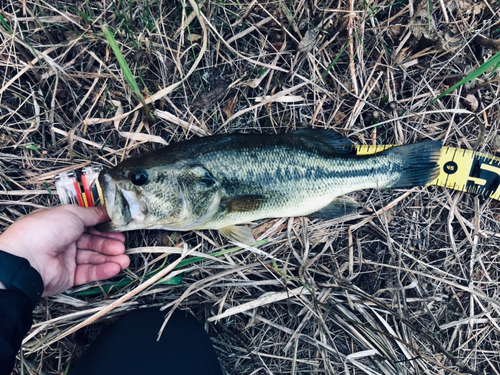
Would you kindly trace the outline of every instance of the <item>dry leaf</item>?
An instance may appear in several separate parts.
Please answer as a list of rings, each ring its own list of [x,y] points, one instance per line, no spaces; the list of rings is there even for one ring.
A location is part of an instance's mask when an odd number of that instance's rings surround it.
[[[235,108],[236,105],[238,100],[238,96],[237,95],[235,96],[226,102],[223,108],[223,111],[228,118],[232,116],[234,112]]]
[[[155,109],[154,113],[156,117],[163,119],[178,126],[180,126],[187,131],[191,131],[196,134],[200,136],[207,136],[208,134],[206,131],[195,125],[185,121],[174,115],[166,111],[156,110]]]
[[[112,102],[117,108],[117,110],[114,117],[118,117],[122,115],[123,115],[124,112],[123,107],[120,101],[114,100],[112,100]],[[114,121],[114,126],[117,131],[119,129],[120,119],[118,119]]]
[[[473,14],[476,15],[481,14],[486,7],[487,6],[483,3],[475,3],[473,6]]]
[[[119,135],[134,141],[143,141],[150,142],[159,143],[165,146],[169,144],[162,138],[161,137],[147,134],[140,133],[126,132],[119,132]]]
[[[303,101],[306,99],[300,96],[284,95],[286,96],[282,96],[272,100],[275,102],[279,102],[288,103]],[[256,97],[255,100],[257,102],[261,102],[270,98],[272,97],[268,95],[269,96],[260,97]]]
[[[414,65],[417,65],[419,61],[417,60],[419,59],[414,59],[407,62],[400,64],[400,67],[404,69],[408,69],[410,67]]]
[[[201,39],[202,37],[201,35],[195,34],[189,34],[187,39],[191,42],[196,42],[196,41]]]
[[[196,108],[204,109],[208,108],[215,103],[220,100],[225,96],[229,83],[225,81],[220,81],[213,89],[202,93],[191,105]]]
[[[273,303],[290,298],[292,296],[310,295],[310,291],[308,289],[301,287],[296,287],[298,288],[288,290],[284,292],[272,292],[266,293],[256,299],[231,308],[227,309],[222,313],[218,315],[209,318],[208,321],[216,321],[226,317],[241,313],[245,311],[256,309],[258,307]]]
[[[267,76],[270,71],[270,69],[267,69],[261,76],[253,80],[245,82],[241,85],[245,85],[248,86],[252,88],[257,88],[265,77]]]
[[[500,150],[500,134],[497,133],[493,140],[492,149],[493,152],[498,153]],[[497,221],[499,220],[497,219],[496,219]]]
[[[460,11],[466,13],[464,14],[469,14],[471,13],[475,15],[480,14],[486,7],[485,3],[479,2],[477,3],[470,0],[455,0],[454,2],[450,2],[448,3],[451,10],[454,10],[454,6],[458,8]]]
[[[8,146],[8,145],[16,143],[14,138],[5,134],[0,134],[0,146]]]
[[[474,95],[470,94],[468,94],[465,99],[466,104],[469,108],[470,110],[475,111],[477,110],[479,105],[478,101]]]
[[[313,28],[308,30],[301,41],[298,46],[298,51],[301,52],[307,52],[311,51],[314,47],[315,46],[317,37],[319,33],[319,29]]]
[[[404,30],[404,27],[401,25],[394,25],[388,28],[390,29],[388,30],[389,34],[392,38],[397,38],[401,35]]]
[[[479,35],[474,38],[474,43],[476,43],[486,48],[491,49],[496,51],[500,50],[500,39],[493,39],[487,38],[481,35]]]
[[[346,117],[346,114],[341,111],[338,111],[334,117],[334,119],[335,123],[339,124],[343,122]]]
[[[397,64],[401,63],[408,57],[408,53],[407,53],[409,48],[405,47],[401,49],[397,56],[395,56],[394,61]]]

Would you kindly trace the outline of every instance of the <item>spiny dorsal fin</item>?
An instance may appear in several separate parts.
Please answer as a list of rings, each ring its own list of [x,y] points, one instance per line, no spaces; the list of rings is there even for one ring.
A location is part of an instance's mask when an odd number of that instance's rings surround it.
[[[336,198],[326,206],[320,210],[314,213],[309,215],[308,217],[313,218],[318,218],[331,219],[341,217],[356,212],[359,206],[357,203],[343,198]]]
[[[353,143],[347,138],[336,132],[332,130],[320,129],[300,129],[289,134],[300,136],[304,138],[314,142],[323,143],[327,145],[333,149],[338,153],[356,154],[356,150],[352,147]]]
[[[252,245],[256,242],[249,228],[245,226],[240,226],[232,225],[219,229],[219,232],[233,242],[237,242],[242,243],[248,245]]]
[[[243,195],[223,200],[221,203],[226,208],[225,210],[226,214],[233,213],[254,211],[258,210],[265,201],[265,196],[261,195]]]

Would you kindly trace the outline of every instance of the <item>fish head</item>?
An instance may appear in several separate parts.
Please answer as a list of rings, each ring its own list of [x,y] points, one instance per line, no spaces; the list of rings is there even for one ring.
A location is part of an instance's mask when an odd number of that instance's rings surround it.
[[[98,228],[107,231],[124,231],[142,229],[188,230],[195,229],[207,221],[217,212],[221,197],[221,185],[206,168],[200,165],[183,162],[177,162],[166,166],[162,165],[144,166],[124,162],[111,169],[101,171],[99,178],[107,211],[111,221]]]

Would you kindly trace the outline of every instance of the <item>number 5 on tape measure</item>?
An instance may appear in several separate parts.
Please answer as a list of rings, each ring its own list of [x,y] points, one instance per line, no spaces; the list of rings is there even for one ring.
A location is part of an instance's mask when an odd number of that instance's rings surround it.
[[[429,184],[435,185],[470,193],[478,194],[498,200],[500,197],[500,159],[491,155],[467,150],[450,147],[442,147],[441,156],[439,161],[440,173],[436,179]]]

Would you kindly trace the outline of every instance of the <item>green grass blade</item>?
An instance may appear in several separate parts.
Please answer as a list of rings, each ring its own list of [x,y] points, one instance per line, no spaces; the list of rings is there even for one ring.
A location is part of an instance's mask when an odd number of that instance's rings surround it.
[[[103,32],[106,38],[114,53],[119,64],[125,79],[130,86],[132,91],[133,91],[144,106],[146,106],[144,99],[140,91],[134,76],[131,71],[115,39],[113,34],[105,24],[103,27]]]
[[[322,74],[321,78],[324,79],[325,77],[328,73],[333,67],[345,51],[349,45],[353,40],[353,39],[356,34],[351,37],[351,38],[343,47],[332,62],[328,67]]]
[[[11,35],[13,32],[12,30],[5,20],[1,14],[0,15],[0,22],[6,29]]]
[[[73,293],[71,294],[75,296],[83,296],[98,295],[103,293],[108,293],[112,290],[115,290],[127,287],[137,280],[132,279],[126,276],[125,278],[114,283],[100,286],[100,287],[93,288],[79,292]],[[194,257],[192,258],[182,260],[174,269],[178,269],[191,264],[208,260],[204,257]],[[160,281],[158,284],[169,285],[177,285],[181,283],[183,279],[182,274],[168,279]],[[228,249],[222,250],[211,255],[217,257],[237,251],[242,250],[241,246]],[[147,274],[146,279],[149,279],[162,270],[162,269],[168,265],[164,264],[165,265],[156,270]],[[266,239],[257,242],[252,246],[259,246],[268,242],[268,240]]]
[[[474,71],[457,83],[442,93],[436,98],[432,100],[432,103],[456,89],[456,88],[469,82],[479,77],[493,67],[493,72],[499,68],[500,62],[500,51]]]
[[[86,290],[80,292],[72,293],[72,295],[77,296],[85,296],[100,295],[104,293],[108,293],[113,290],[117,290],[128,287],[133,284],[136,280],[127,277],[123,279],[111,284],[104,285]],[[169,279],[160,282],[157,284],[168,285],[177,285],[181,283],[183,279],[183,276],[176,276]],[[152,274],[148,279],[152,276]]]

